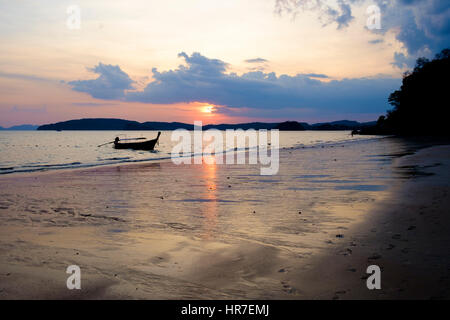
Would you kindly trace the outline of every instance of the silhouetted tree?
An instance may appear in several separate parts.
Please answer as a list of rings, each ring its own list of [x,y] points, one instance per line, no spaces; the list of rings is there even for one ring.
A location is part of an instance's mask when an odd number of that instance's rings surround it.
[[[376,125],[376,126],[380,127],[383,126],[386,118],[384,115],[381,115],[378,119]]]
[[[417,59],[415,67],[412,72],[405,73],[403,79],[401,88],[390,94],[388,101],[394,108],[387,113],[387,116],[382,125],[382,133],[390,133],[410,135],[435,135],[450,134],[450,129],[446,116],[448,112],[449,105],[448,98],[450,67],[450,49],[444,49],[431,61],[425,58],[421,58]],[[382,123],[377,123],[378,127]]]

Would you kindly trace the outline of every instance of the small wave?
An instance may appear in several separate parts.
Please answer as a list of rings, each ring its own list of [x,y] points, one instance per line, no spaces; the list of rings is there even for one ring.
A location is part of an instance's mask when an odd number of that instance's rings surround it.
[[[351,185],[349,186],[336,186],[335,189],[338,190],[361,191],[383,191],[389,188],[385,185]]]
[[[73,163],[58,164],[36,165],[26,165],[19,167],[4,168],[3,170],[0,170],[0,174],[21,173],[29,173],[49,170],[62,169],[79,168],[83,167],[87,167],[94,166],[91,164],[83,164],[80,162],[71,162]]]
[[[297,149],[301,148],[304,149],[314,148],[321,147],[328,147],[343,146],[341,145],[352,143],[350,144],[357,143],[364,143],[381,139],[386,138],[386,136],[374,136],[376,137],[371,136],[373,137],[361,138],[352,138],[334,141],[330,141],[310,144],[311,145],[300,144],[296,144],[295,147],[290,147],[292,149],[294,148]],[[288,146],[284,148],[289,148]]]
[[[124,160],[131,159],[131,157],[111,157],[113,158],[99,159],[99,161],[109,161]]]
[[[72,163],[54,164],[48,164],[30,165],[24,165],[20,167],[22,168],[43,168],[60,167],[64,167],[78,165],[83,164],[80,162],[70,162]]]

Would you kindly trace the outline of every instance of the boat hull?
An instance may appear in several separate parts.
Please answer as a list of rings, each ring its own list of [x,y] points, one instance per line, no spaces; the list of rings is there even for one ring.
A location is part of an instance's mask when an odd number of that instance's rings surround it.
[[[114,148],[117,149],[124,149],[145,150],[154,150],[154,148],[159,139],[161,132],[158,132],[156,139],[149,140],[141,142],[132,142],[128,143],[120,142],[119,138],[116,138],[116,141],[114,141]]]
[[[114,148],[117,149],[124,149],[143,150],[154,150],[155,144],[156,146],[157,139],[153,139],[148,141],[131,143],[125,143],[115,142],[114,144]]]

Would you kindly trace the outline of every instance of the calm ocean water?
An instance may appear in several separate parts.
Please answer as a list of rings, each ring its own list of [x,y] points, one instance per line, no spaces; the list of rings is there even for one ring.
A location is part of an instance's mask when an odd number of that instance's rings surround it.
[[[177,144],[177,141],[171,141],[171,131],[163,131],[155,151],[115,150],[111,144],[99,147],[100,144],[111,141],[117,136],[123,139],[127,138],[144,137],[152,139],[158,135],[156,131],[66,131],[59,132],[51,131],[0,131],[0,174],[4,174],[94,166],[131,162],[158,161],[170,159],[173,146]],[[299,131],[295,132],[280,132],[280,148],[305,147],[327,144],[331,144],[375,138],[364,136],[351,136],[349,131]]]

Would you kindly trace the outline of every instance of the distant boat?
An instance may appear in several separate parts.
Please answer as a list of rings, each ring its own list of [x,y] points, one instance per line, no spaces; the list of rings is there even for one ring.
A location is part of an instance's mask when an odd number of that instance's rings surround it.
[[[119,141],[121,140],[117,137],[114,142],[114,148],[117,149],[124,149],[145,150],[154,150],[154,148],[159,139],[161,132],[158,132],[156,139],[149,140],[141,142],[129,142],[125,143]]]

